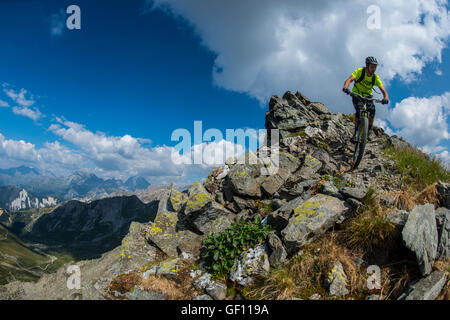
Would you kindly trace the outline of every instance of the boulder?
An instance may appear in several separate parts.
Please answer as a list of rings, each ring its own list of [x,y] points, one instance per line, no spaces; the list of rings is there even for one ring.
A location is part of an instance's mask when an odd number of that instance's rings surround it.
[[[184,209],[184,215],[188,215],[192,212],[198,211],[199,210],[212,201],[210,194],[206,190],[203,185],[199,182],[195,182],[189,189],[188,194],[188,198],[186,201]]]
[[[404,210],[394,209],[395,210],[391,210],[387,215],[387,220],[394,224],[397,228],[402,229],[407,221],[408,219],[408,215],[409,215],[408,211]]]
[[[282,239],[289,254],[295,253],[300,248],[304,245],[311,242],[314,238],[324,233],[337,222],[347,218],[351,211],[351,207],[345,202],[334,197],[321,194],[317,195],[305,201],[294,209],[292,217],[290,217],[287,227],[281,231]]]
[[[438,181],[437,185],[436,183],[436,188],[438,192],[439,196],[442,206],[447,207],[445,208],[450,209],[450,183],[446,183],[441,181]]]
[[[281,187],[289,177],[290,173],[286,170],[282,168],[279,168],[277,172],[277,173],[271,175],[267,177],[261,185],[261,187],[268,195],[272,195],[280,189]]]
[[[222,206],[212,201],[205,205],[201,209],[191,213],[187,217],[187,219],[194,228],[198,231],[207,236],[213,234],[217,234],[223,231],[230,226],[235,217],[233,213],[226,209]]]
[[[188,197],[186,193],[179,192],[178,190],[174,189],[173,188],[170,192],[169,200],[172,207],[174,211],[178,212],[181,211],[182,208],[187,200]]]
[[[366,193],[367,192],[359,188],[343,187],[340,191],[345,198],[352,198],[361,201],[365,197]]]
[[[261,197],[261,193],[260,186],[263,181],[266,177],[261,175],[261,171],[263,167],[263,164],[261,160],[257,158],[255,154],[250,151],[238,159],[237,164],[230,169],[227,176],[230,186],[234,194],[244,197]]]
[[[347,283],[347,277],[345,273],[342,265],[340,261],[336,261],[332,269],[325,280],[325,284],[328,289],[330,296],[346,296],[349,292],[346,287]]]
[[[175,259],[171,259],[160,262],[160,263],[153,266],[143,274],[143,279],[147,278],[151,275],[161,276],[166,278],[168,279],[175,280],[178,276],[179,269],[178,265],[179,259],[177,258],[173,258]]]
[[[210,296],[215,300],[223,300],[226,298],[227,292],[227,286],[221,283],[217,282],[212,282],[214,283],[210,283],[206,288],[206,291],[209,296]]]
[[[446,208],[438,208],[436,211],[436,219],[438,227],[438,240],[437,259],[445,261],[445,260],[450,259],[450,210]]]
[[[266,274],[270,271],[270,265],[267,254],[265,250],[265,246],[263,245],[253,248],[252,248],[247,251],[244,251],[239,258],[235,260],[235,262],[230,271],[229,275],[230,281],[236,282],[240,285],[245,286],[252,284],[254,281],[254,276]]]
[[[331,114],[329,110],[322,103],[318,102],[312,102],[309,104],[309,108],[311,108],[315,113],[319,115],[324,114]]]
[[[317,171],[321,168],[322,164],[320,161],[308,154],[307,154],[304,159],[303,165],[299,171],[299,174],[302,179],[305,180],[311,179]]]
[[[414,283],[409,285],[405,293],[402,294],[397,300],[435,300],[440,293],[446,282],[446,275],[443,271],[436,270],[426,277]]]
[[[269,256],[269,262],[272,267],[276,267],[281,265],[282,264],[283,264],[287,257],[287,253],[284,247],[282,242],[277,235],[273,232],[272,232],[268,235],[267,240],[267,244],[271,251],[271,252]]]
[[[422,275],[428,275],[432,271],[432,267],[437,255],[438,239],[437,229],[434,206],[431,204],[426,204],[424,205],[419,205],[415,206],[408,216],[407,221],[402,231],[402,236],[404,244],[412,251],[415,253]]]

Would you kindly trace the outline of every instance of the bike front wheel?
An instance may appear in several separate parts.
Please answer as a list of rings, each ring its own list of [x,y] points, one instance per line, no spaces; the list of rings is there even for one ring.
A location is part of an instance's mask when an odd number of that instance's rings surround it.
[[[352,169],[356,169],[360,163],[364,154],[367,139],[368,133],[368,118],[366,117],[361,117],[357,137],[358,140],[355,146],[354,154],[353,159],[353,165]]]

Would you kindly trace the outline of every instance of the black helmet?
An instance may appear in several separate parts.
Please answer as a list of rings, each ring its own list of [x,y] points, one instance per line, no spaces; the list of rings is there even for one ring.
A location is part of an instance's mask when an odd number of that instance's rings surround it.
[[[367,66],[367,64],[370,64],[378,65],[378,63],[377,59],[371,56],[369,57],[367,57],[365,61]]]

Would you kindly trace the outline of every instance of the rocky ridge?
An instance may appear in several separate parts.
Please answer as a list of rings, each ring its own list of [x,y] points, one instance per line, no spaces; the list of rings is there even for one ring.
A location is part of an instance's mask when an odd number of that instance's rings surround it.
[[[449,184],[440,181],[436,187],[440,201],[438,207],[428,204],[418,205],[409,211],[396,208],[398,193],[402,191],[401,171],[397,170],[394,161],[383,155],[382,150],[388,146],[414,148],[400,137],[387,135],[382,128],[374,126],[364,157],[357,170],[349,171],[353,150],[350,140],[353,130],[353,119],[340,113],[333,114],[321,103],[311,101],[299,92],[294,93],[287,91],[282,98],[272,95],[266,115],[266,130],[278,129],[280,133],[278,163],[259,157],[261,149],[255,154],[249,151],[238,159],[227,159],[225,165],[213,169],[203,183],[196,182],[185,193],[169,188],[160,194],[156,218],[146,223],[132,223],[128,234],[122,241],[122,245],[107,253],[97,260],[77,262],[84,279],[81,289],[67,290],[67,265],[53,275],[45,275],[35,284],[14,282],[0,288],[0,299],[75,299],[137,299],[141,297],[162,297],[137,281],[133,286],[139,291],[132,295],[111,290],[111,284],[122,275],[129,275],[129,279],[152,279],[157,276],[175,282],[190,281],[195,289],[187,295],[192,299],[224,299],[227,295],[227,284],[213,278],[205,269],[201,257],[202,241],[209,236],[220,234],[238,219],[251,220],[258,217],[273,229],[264,243],[244,251],[236,259],[226,280],[244,287],[251,285],[256,277],[266,274],[274,267],[282,265],[300,254],[305,246],[312,243],[332,229],[358,214],[370,186],[377,186],[377,199],[387,208],[393,208],[389,218],[402,232],[403,245],[414,255],[423,278],[411,284],[401,299],[434,299],[448,283],[448,273],[433,270],[433,264],[437,259],[448,260],[449,244]],[[340,261],[335,261],[326,284],[331,296],[343,297],[347,295],[345,268]],[[199,266],[185,274],[181,265],[188,260]],[[274,174],[266,175],[261,172],[270,172],[275,166],[278,170]],[[320,294],[313,294],[310,299],[320,299]],[[160,293],[167,300],[171,295]],[[427,221],[426,228],[419,221]],[[378,298],[373,295],[366,299]]]

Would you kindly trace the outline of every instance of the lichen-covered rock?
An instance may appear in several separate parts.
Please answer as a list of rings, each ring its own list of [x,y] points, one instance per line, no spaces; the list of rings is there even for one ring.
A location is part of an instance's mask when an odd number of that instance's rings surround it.
[[[282,168],[279,168],[277,173],[271,175],[267,177],[261,185],[262,188],[268,195],[272,195],[280,189],[281,187],[289,177],[290,173],[286,170]]]
[[[205,235],[217,234],[223,231],[230,226],[234,218],[234,214],[229,211],[222,206],[212,201],[205,205],[201,209],[191,213],[187,218],[194,227],[199,231]]]
[[[261,170],[265,168],[263,163],[255,154],[249,151],[238,159],[237,164],[232,167],[228,173],[227,177],[232,191],[239,196],[246,197],[260,197],[261,195],[260,185],[266,177],[261,175]]]
[[[177,191],[179,190],[173,189],[172,189],[170,193],[170,195],[169,200],[173,209],[177,212],[181,211],[182,208],[186,202],[188,197],[187,194]]]
[[[209,296],[210,296],[215,300],[223,300],[226,298],[227,292],[227,286],[221,283],[217,282],[212,282],[214,283],[210,283],[206,288],[206,291]]]
[[[169,279],[176,279],[178,276],[179,268],[178,264],[179,260],[178,258],[176,258],[172,259],[166,260],[154,265],[144,272],[143,277],[145,279],[149,277],[151,275],[161,276],[165,277]]]
[[[315,158],[308,154],[307,154],[304,159],[303,165],[299,171],[299,174],[302,179],[305,180],[311,179],[317,171],[321,168],[322,164],[319,160]]]
[[[287,257],[287,253],[284,247],[282,242],[279,238],[275,233],[272,232],[268,235],[267,240],[267,244],[271,250],[271,252],[269,256],[269,262],[272,267],[276,267],[281,265],[282,264],[283,264]]]
[[[184,214],[187,215],[191,213],[199,210],[212,201],[210,194],[206,190],[203,185],[199,182],[195,182],[190,188],[188,192],[188,198],[185,204],[184,210]]]
[[[328,288],[329,294],[332,296],[346,296],[349,292],[346,287],[347,283],[347,277],[345,273],[342,265],[340,261],[336,261],[332,269],[329,273],[327,278],[325,280],[325,284]]]
[[[403,293],[397,300],[433,300],[437,298],[440,293],[446,282],[446,275],[443,271],[436,270],[426,277],[420,280],[409,285],[405,293]]]
[[[289,254],[291,254],[304,245],[308,243],[317,236],[322,234],[336,223],[347,217],[350,212],[351,208],[347,203],[334,197],[321,194],[317,195],[307,200],[293,210],[294,212],[286,228],[281,231],[282,239]]]
[[[437,255],[438,239],[437,229],[434,206],[431,204],[426,204],[424,205],[419,205],[415,206],[408,216],[408,219],[402,231],[402,236],[404,244],[412,251],[414,252],[422,275],[428,275],[432,271],[432,267]]]
[[[231,281],[236,282],[242,286],[246,286],[252,284],[254,280],[254,276],[268,273],[270,270],[270,265],[267,254],[265,250],[265,246],[261,245],[253,249],[253,247],[247,251],[243,252],[239,258],[235,260],[235,262],[230,271],[229,277]]]
[[[195,280],[193,283],[194,287],[198,290],[203,290],[207,287],[211,285],[213,283],[212,276],[210,273],[206,272],[205,273],[196,279]]]
[[[147,227],[146,238],[148,242],[154,245],[168,256],[170,257],[174,257],[178,256],[179,252],[185,252],[193,255],[198,256],[200,252],[201,243],[204,237],[186,229],[178,230],[179,218],[176,212],[163,211],[158,213],[154,221],[149,223]]]

